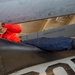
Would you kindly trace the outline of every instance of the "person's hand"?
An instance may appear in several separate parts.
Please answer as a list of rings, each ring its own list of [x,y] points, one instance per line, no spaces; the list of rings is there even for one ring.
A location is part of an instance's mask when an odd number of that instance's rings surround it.
[[[0,22],[0,34],[4,34],[6,32],[7,28],[2,27],[2,22]]]
[[[0,22],[0,25],[2,25],[2,22]]]
[[[0,34],[4,34],[6,32],[7,28],[2,27],[0,30]]]
[[[0,22],[0,30],[2,27],[2,22]]]

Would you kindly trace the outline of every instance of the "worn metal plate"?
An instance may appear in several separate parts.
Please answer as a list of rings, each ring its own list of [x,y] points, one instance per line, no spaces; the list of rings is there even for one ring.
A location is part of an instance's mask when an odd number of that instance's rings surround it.
[[[75,75],[75,65],[74,61],[70,61],[72,60],[75,60],[75,56],[74,56],[72,57],[71,57],[63,59],[57,60],[52,62],[48,62],[37,65],[26,68],[20,70],[11,74],[8,75]]]
[[[34,65],[41,64],[47,62],[53,61],[59,59],[66,58],[67,57],[74,56],[75,54],[75,50],[71,50],[71,51],[55,52],[36,52],[38,53],[34,52],[20,52],[22,51],[18,52],[10,52],[12,51],[8,52],[3,52],[1,53],[2,57],[3,67],[4,65],[4,71],[5,75],[7,75],[14,72],[24,68],[30,67]]]

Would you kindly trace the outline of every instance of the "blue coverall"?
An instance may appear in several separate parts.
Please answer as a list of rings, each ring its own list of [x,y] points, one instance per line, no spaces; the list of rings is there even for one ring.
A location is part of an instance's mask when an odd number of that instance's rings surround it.
[[[59,51],[68,50],[72,49],[73,44],[73,40],[75,39],[68,37],[63,37],[49,38],[44,37],[42,38],[38,38],[30,40],[26,40],[22,42],[25,44],[27,44],[35,46],[43,50],[52,51]]]

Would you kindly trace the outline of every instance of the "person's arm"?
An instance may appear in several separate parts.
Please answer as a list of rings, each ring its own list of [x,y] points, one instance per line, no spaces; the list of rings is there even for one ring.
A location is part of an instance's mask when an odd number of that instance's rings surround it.
[[[16,24],[6,24],[5,23],[4,28],[6,28],[11,31],[15,33],[20,33],[22,31],[22,27],[21,29],[20,25]]]

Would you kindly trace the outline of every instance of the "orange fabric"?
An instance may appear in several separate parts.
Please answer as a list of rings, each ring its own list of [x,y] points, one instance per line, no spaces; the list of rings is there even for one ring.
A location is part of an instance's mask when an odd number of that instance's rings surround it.
[[[7,29],[6,33],[2,34],[4,35],[0,34],[0,38],[4,38],[14,42],[20,42],[21,39],[16,35],[16,33],[20,33],[22,30],[22,28],[17,24],[6,24],[5,23],[4,28],[8,28]]]

